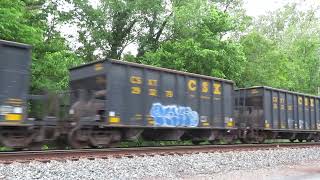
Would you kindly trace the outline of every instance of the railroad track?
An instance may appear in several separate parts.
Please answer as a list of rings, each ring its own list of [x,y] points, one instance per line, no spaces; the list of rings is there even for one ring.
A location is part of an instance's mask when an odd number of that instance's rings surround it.
[[[150,147],[128,148],[119,148],[97,149],[58,150],[38,151],[29,151],[7,152],[0,152],[0,164],[9,164],[14,162],[27,163],[31,161],[49,162],[53,160],[61,161],[72,160],[76,161],[82,158],[86,158],[92,160],[99,158],[105,159],[110,158],[119,158],[126,157],[131,158],[135,156],[152,156],[159,155],[163,156],[168,155],[182,155],[187,154],[206,153],[219,152],[238,151],[259,150],[263,150],[281,148],[299,148],[320,147],[320,143],[279,143],[275,144],[248,144],[226,145],[212,145],[184,146]]]

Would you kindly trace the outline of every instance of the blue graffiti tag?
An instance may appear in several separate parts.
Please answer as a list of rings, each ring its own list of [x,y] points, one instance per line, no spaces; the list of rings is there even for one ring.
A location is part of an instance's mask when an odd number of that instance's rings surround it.
[[[153,103],[150,111],[151,117],[153,117],[155,121],[155,125],[158,126],[170,126],[179,127],[177,126],[184,127],[194,127],[198,126],[199,120],[199,116],[197,112],[192,110],[190,107],[179,106],[175,105],[171,105],[165,106],[160,103]]]

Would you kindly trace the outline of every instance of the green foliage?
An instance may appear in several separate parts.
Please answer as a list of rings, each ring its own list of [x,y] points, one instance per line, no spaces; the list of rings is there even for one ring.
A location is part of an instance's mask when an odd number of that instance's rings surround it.
[[[288,73],[288,69],[290,68],[288,58],[283,54],[281,52],[273,42],[257,32],[253,32],[245,36],[240,40],[244,48],[244,52],[248,60],[246,64],[244,73],[242,75],[242,86],[269,86],[280,87],[283,85],[288,87],[290,78],[291,78]]]
[[[317,16],[318,8],[311,9],[307,11],[302,11],[298,9],[296,4],[292,4],[273,12],[269,12],[267,15],[259,17],[251,28],[251,32],[241,38],[241,42],[248,61],[243,75],[241,85],[245,86],[260,85],[266,85],[296,91],[315,94],[317,93],[317,89],[320,85],[320,55],[319,51],[320,47],[320,38],[318,35],[320,32],[319,24],[320,20]]]
[[[100,57],[107,57],[119,59],[124,49],[135,37],[136,29],[135,30],[138,20],[137,16],[141,3],[145,1],[137,0],[138,1],[127,0],[122,1],[114,0],[102,0],[97,7],[93,7],[88,0],[72,0],[71,3],[75,6],[74,10],[70,12],[71,22],[78,27],[78,41],[82,46],[76,51],[87,61],[91,61],[96,60]]]
[[[173,32],[174,39],[164,42],[163,42],[158,50],[154,52],[148,52],[142,57],[137,60],[138,62],[185,71],[218,77],[232,79],[236,81],[240,81],[240,76],[243,70],[243,65],[245,62],[245,58],[240,44],[227,40],[221,40],[221,33],[225,33],[233,29],[233,27],[229,20],[229,16],[217,9],[212,5],[202,3],[195,7],[194,4],[189,4],[182,6],[177,11],[177,15],[174,22],[177,26]],[[188,18],[183,18],[185,14],[186,12]],[[208,9],[204,12],[201,12],[205,9]],[[191,8],[190,12],[188,8]]]
[[[57,26],[61,21],[61,17],[63,17],[57,8],[57,2],[53,1],[35,0],[14,1],[8,0],[2,0],[0,3],[0,39],[2,39],[30,44],[33,46],[32,71],[32,84],[31,88],[34,93],[45,90],[59,90],[66,89],[68,85],[68,68],[74,65],[81,63],[81,60],[70,50],[65,41],[60,35],[59,31],[56,30]]]
[[[13,149],[11,148],[6,147],[2,146],[1,148],[0,146],[0,152],[5,151],[13,151]]]
[[[26,4],[22,1],[2,0],[0,2],[0,39],[9,40],[31,44],[36,44],[41,42],[42,35],[42,31],[41,29],[37,27],[33,27],[32,25],[28,23],[28,19],[27,18],[31,16],[30,12],[28,12]]]
[[[16,41],[33,45],[32,82],[32,89],[33,93],[45,90],[62,90],[68,88],[68,68],[86,62],[108,57],[158,66],[230,79],[234,80],[239,87],[264,85],[315,94],[320,84],[320,36],[320,24],[318,16],[319,8],[301,11],[296,4],[291,4],[255,19],[246,15],[242,0],[156,0],[152,1],[138,0],[134,1],[128,0],[99,0],[97,6],[92,5],[89,0],[21,0],[17,1],[0,0],[0,39]],[[78,48],[73,52],[68,43],[61,35],[59,28],[63,25],[69,23],[76,25],[79,34],[75,35],[77,42],[68,42]],[[123,53],[126,47],[135,42],[138,52],[136,56]],[[69,9],[61,8],[68,4],[72,4]]]
[[[47,90],[63,90],[68,88],[69,82],[69,73],[68,68],[73,67],[79,64],[79,59],[74,53],[67,50],[60,50],[58,51],[45,53],[41,58],[41,60],[36,60],[32,65],[32,78],[33,82],[32,86],[34,89]]]
[[[234,28],[233,28],[232,32],[229,32],[229,36],[231,36],[235,39],[239,39],[243,34],[244,31],[246,31],[252,21],[252,17],[246,15],[246,11],[243,5],[245,1],[241,0],[212,0],[212,2],[214,2],[218,8],[219,9],[225,13],[227,13],[230,17],[231,22]]]

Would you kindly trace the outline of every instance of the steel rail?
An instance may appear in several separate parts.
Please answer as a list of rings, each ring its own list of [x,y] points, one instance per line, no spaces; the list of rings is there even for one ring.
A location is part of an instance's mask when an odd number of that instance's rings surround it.
[[[225,145],[209,145],[187,146],[175,146],[153,147],[116,148],[100,149],[83,149],[61,150],[33,151],[2,152],[0,154],[0,163],[4,164],[8,163],[17,162],[21,162],[21,163],[33,161],[48,162],[52,160],[62,161],[71,160],[78,160],[82,158],[93,159],[100,158],[104,159],[109,158],[117,158],[126,157],[131,158],[135,156],[149,156],[162,155],[160,156],[169,155],[179,155],[201,153],[223,152],[234,151],[266,150],[270,149],[291,148],[301,148],[320,147],[320,143],[278,143],[276,144],[247,144]]]

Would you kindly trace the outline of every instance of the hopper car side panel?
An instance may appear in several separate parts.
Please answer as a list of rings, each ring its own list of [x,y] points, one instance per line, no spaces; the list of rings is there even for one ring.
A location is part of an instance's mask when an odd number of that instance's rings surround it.
[[[71,86],[73,91],[79,88],[90,89],[95,86],[96,80],[87,81],[93,84],[85,83],[85,80],[100,75],[105,77],[106,101],[106,123],[110,126],[159,127],[170,127],[193,128],[197,127],[208,128],[235,128],[233,116],[233,88],[234,84],[232,81],[215,78],[172,70],[121,61],[109,60],[103,60],[71,69]],[[97,64],[103,64],[103,68],[96,70]]]
[[[232,101],[233,93],[233,82],[225,81],[218,79],[209,79],[183,74],[172,72],[166,72],[156,68],[150,68],[142,66],[138,66],[128,63],[119,63],[115,61],[109,61],[107,78],[109,83],[108,92],[108,100],[107,111],[109,116],[115,116],[117,120],[113,121],[111,117],[109,122],[111,125],[115,124],[139,126],[174,127],[214,127],[219,128],[234,127],[233,116],[233,105]]]
[[[18,43],[11,42],[0,40],[0,80],[1,84],[0,89],[0,121],[17,121],[25,119],[27,95],[29,87],[29,72],[31,60],[31,50],[30,46]]]
[[[319,125],[320,120],[319,113],[319,105],[320,99],[319,97],[277,89],[273,88],[265,87],[256,87],[252,88],[242,89],[237,90],[237,97],[244,100],[236,105],[238,109],[242,106],[246,107],[245,113],[249,114],[246,118],[253,118],[255,122],[256,122],[260,125],[253,127],[257,128],[279,130],[311,131],[315,131],[319,129]],[[261,111],[264,116],[254,116],[255,111]],[[255,98],[261,99],[259,101],[255,101],[255,104],[251,102]],[[253,107],[261,107],[261,109],[249,110]],[[248,126],[253,126],[249,122]]]

